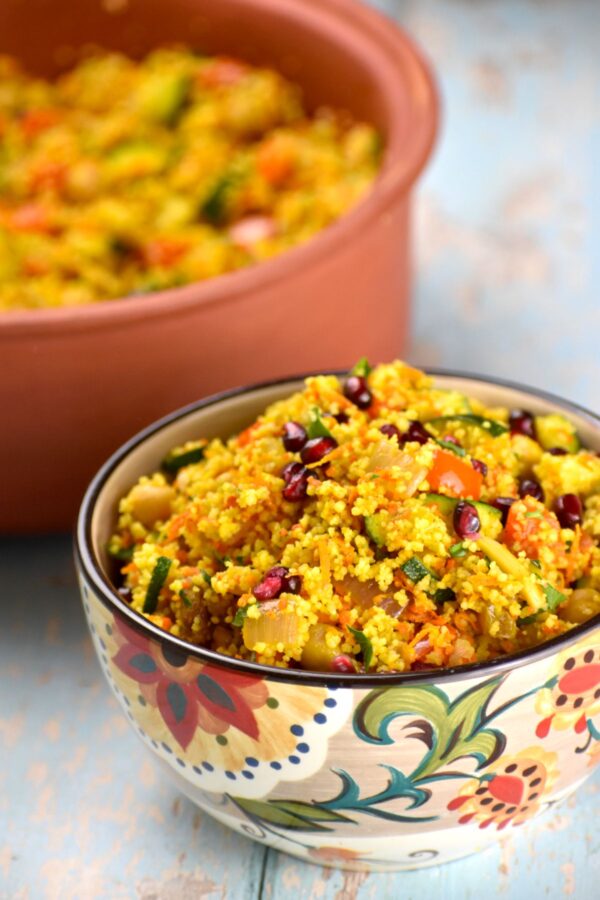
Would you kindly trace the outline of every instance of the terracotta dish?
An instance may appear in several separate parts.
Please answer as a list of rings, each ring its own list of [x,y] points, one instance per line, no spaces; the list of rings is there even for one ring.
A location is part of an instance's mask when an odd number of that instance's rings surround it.
[[[342,366],[366,352],[373,361],[398,355],[403,349],[408,325],[410,192],[432,148],[437,124],[437,97],[429,68],[409,38],[380,14],[351,0],[179,0],[79,1],[75,17],[67,0],[4,0],[0,8],[0,52],[16,56],[29,70],[48,76],[70,66],[91,44],[138,56],[171,41],[270,65],[301,85],[309,109],[323,103],[348,110],[356,117],[373,123],[383,134],[386,148],[382,172],[365,202],[310,242],[267,262],[202,283],[150,295],[77,307],[9,313],[0,317],[0,402],[4,414],[0,467],[5,474],[0,531],[47,531],[69,527],[85,484],[100,461],[129,434],[174,407],[208,393],[259,377],[272,377],[303,368],[318,369],[331,364]]]
[[[309,861],[355,869],[384,870],[433,865],[482,850],[575,790],[592,772],[600,747],[600,633],[598,616],[536,647],[484,663],[398,674],[333,674],[262,666],[189,644],[163,631],[132,609],[116,590],[106,544],[115,524],[118,499],[141,474],[152,471],[169,449],[199,435],[228,437],[249,425],[268,404],[289,395],[300,386],[298,380],[271,383],[214,397],[172,415],[132,439],[105,464],[86,494],[77,528],[77,558],[83,601],[95,648],[105,675],[126,717],[169,777],[202,810],[243,834]],[[549,395],[505,383],[448,373],[438,373],[437,384],[481,399],[486,405],[528,409],[534,413],[562,412],[573,422],[585,446],[600,451],[600,418]]]

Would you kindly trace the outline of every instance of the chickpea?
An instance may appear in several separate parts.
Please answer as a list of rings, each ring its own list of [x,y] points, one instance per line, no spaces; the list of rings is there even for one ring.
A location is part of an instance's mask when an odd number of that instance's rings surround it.
[[[145,484],[135,486],[130,493],[129,498],[131,502],[133,517],[147,528],[152,528],[156,522],[168,519],[172,511],[172,503],[175,497],[175,490],[170,485],[155,485]]]
[[[579,624],[585,622],[595,615],[600,613],[600,591],[590,588],[575,589],[566,602],[561,606],[560,613],[561,618],[566,621]]]

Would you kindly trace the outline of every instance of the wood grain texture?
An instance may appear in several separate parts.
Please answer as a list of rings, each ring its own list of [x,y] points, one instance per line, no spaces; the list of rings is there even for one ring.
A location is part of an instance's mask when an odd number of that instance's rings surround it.
[[[507,835],[501,847],[448,866],[394,875],[342,873],[302,864],[240,838],[201,814],[162,779],[107,691],[85,630],[72,568],[69,538],[4,541],[0,548],[0,567],[3,615],[0,645],[0,899],[154,900],[322,898],[326,900],[411,900],[489,898],[592,898],[598,895],[600,848],[596,825],[600,811],[598,775],[561,808]],[[600,305],[596,299],[600,275],[600,5],[592,0],[480,0],[376,0],[420,39],[439,73],[445,105],[444,126],[438,150],[419,191],[416,237],[416,299],[412,360],[499,375],[548,388],[600,411]]]

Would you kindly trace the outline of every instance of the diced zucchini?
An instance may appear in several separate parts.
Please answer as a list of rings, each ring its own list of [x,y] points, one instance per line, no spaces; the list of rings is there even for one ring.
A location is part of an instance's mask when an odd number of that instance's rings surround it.
[[[424,424],[436,427],[455,422],[461,422],[478,427],[486,431],[494,437],[500,436],[508,431],[508,427],[501,422],[470,413],[460,414],[435,417]]]
[[[537,439],[545,451],[554,448],[559,448],[571,453],[577,453],[581,447],[581,443],[575,428],[567,418],[559,414],[537,415],[534,420]]]
[[[481,531],[484,535],[490,532],[494,534],[498,532],[498,526],[501,522],[501,511],[490,505],[481,501],[475,501],[469,500],[470,505],[474,506],[478,514],[481,526]],[[427,503],[437,506],[445,517],[450,518],[453,514],[459,499],[435,493],[427,493],[424,496]]]
[[[182,109],[187,99],[190,83],[186,75],[176,72],[171,73],[157,72],[149,75],[140,86],[137,98],[137,108],[146,119],[166,125],[174,124]]]
[[[425,566],[420,559],[416,557],[412,557],[404,563],[400,567],[409,580],[416,584],[427,576],[431,576],[434,580],[439,580],[438,576]]]
[[[145,598],[143,608],[143,613],[152,614],[156,612],[160,591],[162,588],[169,572],[172,562],[169,557],[160,556],[153,570]]]
[[[162,170],[166,162],[166,153],[162,147],[141,140],[125,142],[114,148],[107,157],[105,170],[110,181],[127,180],[131,178],[142,177],[156,174]]]
[[[381,517],[375,514],[364,518],[365,528],[366,532],[369,537],[377,547],[385,547],[387,538],[385,530],[381,522]]]
[[[231,172],[227,172],[215,182],[203,201],[201,207],[201,215],[213,225],[219,225],[225,222],[227,215],[227,208],[231,191],[238,181],[238,177]]]
[[[161,466],[164,471],[173,474],[183,467],[199,462],[204,458],[204,446],[200,446],[194,448],[176,453],[170,452],[162,461]]]

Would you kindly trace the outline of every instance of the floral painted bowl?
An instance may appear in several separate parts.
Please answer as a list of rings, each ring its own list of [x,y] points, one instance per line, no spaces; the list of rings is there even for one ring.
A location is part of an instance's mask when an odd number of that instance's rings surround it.
[[[287,396],[302,383],[297,379],[265,384],[216,396],[174,413],[133,438],[106,463],[89,487],[79,515],[76,552],[83,602],[96,651],[107,679],[131,725],[182,791],[203,810],[243,834],[309,861],[352,869],[389,870],[435,865],[482,849],[574,791],[591,773],[600,756],[600,630],[597,618],[540,647],[489,663],[399,675],[336,675],[265,667],[192,646],[158,629],[127,606],[111,581],[112,569],[104,547],[115,523],[118,500],[141,474],[152,471],[170,448],[196,436],[228,436],[247,426],[269,403]],[[491,406],[525,407],[535,412],[563,410],[574,421],[585,444],[600,451],[600,418],[557,398],[504,383],[446,373],[435,373],[439,385],[470,393]]]

